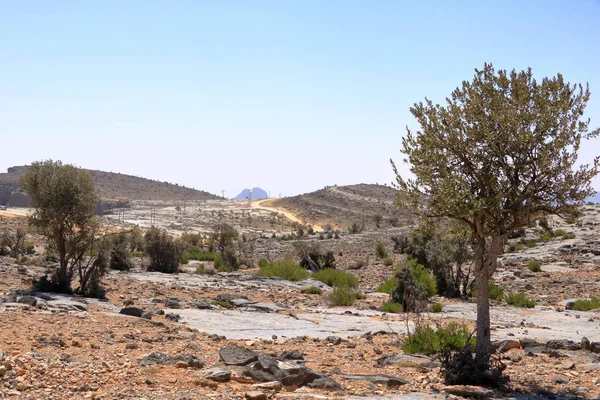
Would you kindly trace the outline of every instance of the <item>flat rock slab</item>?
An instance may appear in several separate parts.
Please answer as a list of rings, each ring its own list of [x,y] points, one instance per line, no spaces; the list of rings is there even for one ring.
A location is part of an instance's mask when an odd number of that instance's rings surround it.
[[[271,339],[273,335],[284,337],[290,337],[307,336],[315,338],[325,338],[329,336],[338,336],[342,338],[361,335],[367,332],[382,331],[390,331],[390,328],[399,333],[404,333],[407,325],[403,322],[381,321],[370,317],[349,315],[343,315],[324,313],[302,313],[296,314],[296,318],[282,314],[249,312],[230,310],[221,311],[192,309],[176,310],[181,317],[180,322],[184,322],[190,327],[205,332],[237,340],[248,339]]]
[[[584,335],[592,342],[600,342],[600,332],[597,321],[589,321],[589,316],[596,315],[588,312],[570,311],[559,312],[551,308],[544,308],[524,309],[508,306],[492,307],[491,311],[492,331],[492,340],[500,340],[528,338],[541,342],[566,339],[579,343]],[[444,317],[451,318],[462,318],[476,320],[476,303],[458,303],[444,307]]]
[[[492,397],[494,393],[492,390],[481,387],[475,386],[468,386],[459,385],[455,386],[447,386],[442,389],[446,393],[462,397],[481,398],[479,399]]]

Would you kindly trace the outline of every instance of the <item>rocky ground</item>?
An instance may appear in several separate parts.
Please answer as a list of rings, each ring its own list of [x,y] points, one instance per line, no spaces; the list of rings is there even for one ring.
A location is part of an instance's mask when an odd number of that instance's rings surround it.
[[[467,388],[445,387],[440,378],[438,360],[402,354],[398,344],[413,321],[402,316],[382,313],[377,310],[387,297],[372,290],[392,273],[393,266],[386,267],[374,259],[358,270],[344,260],[339,266],[359,276],[365,297],[349,308],[327,306],[328,287],[312,280],[294,283],[276,279],[256,278],[254,269],[210,275],[194,274],[195,265],[188,266],[186,272],[170,275],[134,270],[127,273],[111,272],[105,280],[109,298],[105,301],[29,292],[32,278],[43,273],[44,268],[34,263],[22,265],[9,258],[0,258],[0,396],[27,399],[266,399],[358,398],[363,399],[410,399],[443,398],[469,394],[480,397],[552,396],[591,399],[600,397],[600,312],[570,310],[568,304],[574,299],[600,295],[600,207],[586,207],[584,217],[570,225],[558,219],[551,223],[576,235],[571,239],[556,238],[503,256],[503,262],[493,280],[506,291],[524,292],[538,303],[534,309],[520,309],[503,304],[492,304],[493,338],[499,345],[510,381],[505,391],[489,392]],[[311,239],[351,255],[347,258],[368,257],[373,252],[375,239],[395,233],[373,229],[358,235],[343,234],[339,239]],[[435,322],[460,321],[472,326],[475,316],[475,305],[467,301],[436,299],[444,304],[443,313],[424,315],[425,320]],[[291,244],[286,241],[256,246],[283,254]],[[540,260],[541,272],[530,272],[525,266],[530,259]],[[324,290],[321,295],[303,294],[302,289],[319,285]],[[0,221],[13,228],[24,221],[13,218]],[[533,239],[537,234],[531,228],[526,234]]]

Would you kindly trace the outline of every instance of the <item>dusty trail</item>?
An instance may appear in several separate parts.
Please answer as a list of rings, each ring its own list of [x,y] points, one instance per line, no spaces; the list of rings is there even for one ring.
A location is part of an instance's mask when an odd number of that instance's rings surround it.
[[[270,204],[276,199],[263,199],[254,201],[250,204],[252,208],[261,209],[282,214],[291,221],[300,223],[304,225],[304,221],[294,214],[282,208],[270,206]],[[314,231],[317,232],[324,231],[323,227],[316,225],[312,225]]]

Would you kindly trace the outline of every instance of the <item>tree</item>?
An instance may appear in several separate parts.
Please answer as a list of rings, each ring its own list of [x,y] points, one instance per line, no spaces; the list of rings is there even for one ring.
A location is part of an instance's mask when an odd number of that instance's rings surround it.
[[[33,163],[28,168],[26,173],[20,181],[22,189],[31,198],[31,205],[35,211],[29,219],[29,223],[48,239],[57,252],[59,260],[59,266],[52,276],[51,281],[54,290],[61,292],[71,292],[71,282],[77,265],[81,262],[89,243],[93,240],[96,227],[94,223],[96,204],[98,199],[92,179],[86,171],[58,161],[47,160]]]
[[[373,216],[373,220],[377,228],[379,229],[383,220],[383,219],[382,215],[378,214],[376,214]]]
[[[211,240],[213,244],[222,255],[224,254],[226,248],[230,247],[233,243],[239,236],[238,232],[231,225],[224,223],[216,224],[211,235]]]
[[[180,241],[176,241],[164,230],[153,227],[148,230],[144,237],[144,243],[145,251],[148,255],[150,260],[148,267],[148,271],[154,271],[166,273],[176,273],[179,269],[184,250],[183,245]]]
[[[464,81],[461,87],[454,90],[443,106],[426,99],[424,103],[416,103],[410,110],[421,128],[414,132],[409,129],[402,141],[402,151],[414,177],[409,179],[402,178],[392,160],[400,191],[398,202],[427,217],[448,217],[469,227],[474,255],[474,269],[477,298],[477,328],[475,360],[480,367],[488,368],[491,349],[488,282],[497,266],[497,258],[501,254],[506,237],[513,230],[526,226],[533,217],[546,214],[569,215],[575,213],[586,197],[593,195],[591,179],[599,173],[600,157],[596,157],[592,163],[575,167],[582,139],[597,138],[600,130],[589,131],[589,121],[582,118],[590,94],[588,86],[572,85],[564,81],[562,75],[535,81],[531,69],[519,72],[496,71],[490,63],[476,71],[472,81]]]

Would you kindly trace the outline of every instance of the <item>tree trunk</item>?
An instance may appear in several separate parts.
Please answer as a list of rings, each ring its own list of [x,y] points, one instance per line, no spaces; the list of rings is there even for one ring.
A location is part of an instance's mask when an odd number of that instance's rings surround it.
[[[502,251],[503,235],[492,234],[491,237],[489,250],[486,251],[486,239],[483,237],[477,237],[473,246],[475,257],[475,281],[477,308],[476,335],[476,359],[479,366],[485,369],[489,368],[489,360],[491,353],[490,315],[488,283],[494,272],[497,266],[497,259]]]

